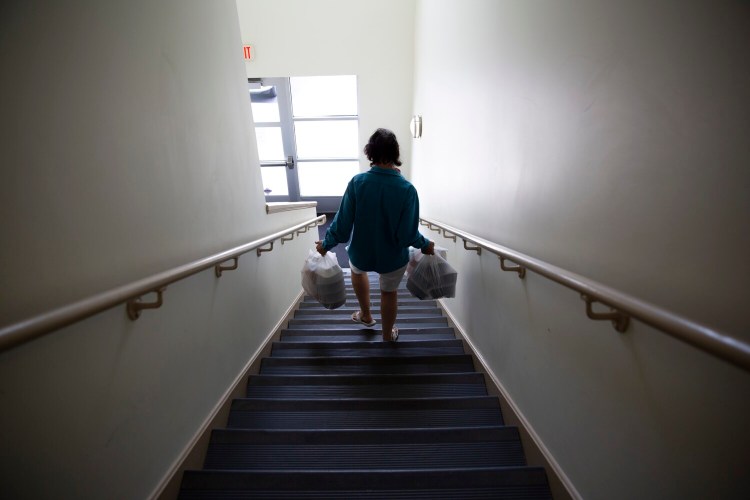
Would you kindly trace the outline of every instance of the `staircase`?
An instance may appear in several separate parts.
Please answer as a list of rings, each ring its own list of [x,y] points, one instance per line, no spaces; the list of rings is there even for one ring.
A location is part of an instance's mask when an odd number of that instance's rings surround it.
[[[411,296],[402,282],[399,292],[398,343],[381,342],[377,275],[370,276],[374,318],[379,322],[373,329],[351,322],[351,313],[359,309],[347,274],[347,305],[330,312],[307,296],[261,366],[260,374],[249,377],[246,398],[234,400],[226,429],[213,431],[203,470],[185,472],[179,498],[338,499],[551,499],[544,468],[527,467],[517,427],[504,426],[498,399],[487,395],[483,375],[474,371],[473,362],[433,301],[419,301]]]

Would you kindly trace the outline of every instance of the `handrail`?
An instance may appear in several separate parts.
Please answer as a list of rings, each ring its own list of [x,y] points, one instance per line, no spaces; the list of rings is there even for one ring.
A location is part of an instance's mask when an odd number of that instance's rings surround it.
[[[294,236],[295,232],[303,228],[308,229],[325,223],[326,216],[322,215],[315,218],[257,240],[214,254],[148,277],[95,295],[79,301],[0,328],[0,352],[9,349],[123,303],[128,303],[128,313],[131,319],[136,319],[141,309],[154,308],[161,304],[161,294],[166,286],[212,267],[216,268],[217,279],[222,272],[231,268],[219,266],[224,262],[237,259],[241,255],[249,252],[290,234]],[[155,303],[142,304],[138,300],[141,296],[152,292],[158,294],[160,299]]]
[[[510,271],[517,271],[522,279],[521,269],[527,269],[569,288],[580,292],[587,305],[587,312],[592,319],[611,319],[619,331],[625,331],[628,317],[633,317],[678,339],[750,372],[750,344],[722,332],[646,302],[577,274],[450,226],[427,218],[420,218],[421,223],[433,230],[447,232],[464,240],[464,247],[469,242],[496,255],[501,258],[501,262],[506,259],[516,263],[520,268],[504,268]],[[610,313],[602,314],[591,312],[591,301],[597,301],[617,310]]]

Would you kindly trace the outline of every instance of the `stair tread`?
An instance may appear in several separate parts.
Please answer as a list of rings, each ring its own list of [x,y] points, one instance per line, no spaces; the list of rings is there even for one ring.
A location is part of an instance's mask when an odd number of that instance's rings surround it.
[[[345,342],[308,342],[304,346],[315,349],[321,349],[336,348],[344,346],[355,348],[362,348],[387,347],[394,350],[401,348],[426,347],[434,347],[463,346],[461,340],[455,338],[447,340],[403,341],[393,342],[371,341]],[[273,349],[299,349],[298,345],[280,341],[272,342]]]
[[[451,468],[438,471],[414,470],[320,471],[299,470],[291,471],[219,471],[213,470],[185,471],[180,498],[203,498],[200,494],[207,494],[214,498],[250,498],[241,496],[243,492],[251,493],[253,498],[282,498],[286,497],[323,499],[330,498],[360,498],[369,499],[404,498],[450,500],[511,498],[521,500],[547,500],[552,498],[544,469],[539,467],[484,467],[468,469]]]
[[[355,324],[349,317],[341,318],[332,318],[322,315],[313,315],[289,319],[288,328],[297,329],[315,328],[320,329],[323,327],[334,330],[346,329],[350,329],[363,326]],[[448,326],[447,318],[435,316],[423,318],[418,317],[398,318],[398,324],[399,328],[403,328],[406,324],[423,328],[444,328]],[[381,321],[377,318],[378,323],[372,327],[368,327],[377,330]]]
[[[377,324],[371,327],[352,321],[349,315],[335,316],[327,315],[323,313],[298,316],[290,319],[287,328],[292,329],[304,328],[308,325],[317,325],[317,329],[359,329],[363,328],[380,329],[382,324],[382,319],[380,315],[372,315]],[[405,315],[397,318],[396,325],[399,329],[432,328],[448,328],[447,319],[438,315]]]
[[[411,306],[422,305],[426,307],[437,307],[437,301],[434,299],[421,300],[415,297],[400,297],[397,303],[399,307],[406,306]],[[309,296],[308,300],[304,300],[299,303],[299,309],[318,308],[323,307],[313,298]],[[375,297],[371,297],[371,304],[373,308],[379,308],[382,301]],[[351,304],[347,300],[346,307],[358,308],[358,304],[356,298]]]
[[[272,430],[218,429],[212,431],[211,443],[247,444],[296,445],[306,446],[321,445],[373,445],[396,444],[427,445],[440,442],[442,444],[457,443],[521,441],[517,427],[512,426],[476,427],[459,427],[443,429],[422,429],[406,428],[390,429],[386,431],[368,429],[348,430],[315,429],[303,430]]]
[[[498,398],[486,397],[386,399],[333,399],[321,400],[239,399],[232,402],[227,428],[278,429],[367,429],[461,427],[487,427],[503,425]]]
[[[398,321],[396,325],[399,329],[399,334],[409,335],[427,333],[444,333],[451,334],[455,339],[455,333],[452,328],[445,326],[436,327],[406,324],[399,324]],[[373,327],[366,327],[363,325],[354,325],[352,321],[351,326],[347,326],[346,328],[336,329],[335,333],[340,334],[345,332],[350,333],[375,333],[383,330],[376,325]],[[288,334],[292,335],[297,334],[305,335],[311,332],[326,333],[330,333],[331,328],[325,328],[319,327],[314,329],[300,328],[295,326],[281,330],[281,335]]]
[[[334,309],[308,307],[304,309],[297,309],[294,314],[294,318],[303,318],[309,316],[320,316],[325,315],[334,318],[338,316],[350,317],[354,312],[359,311],[359,307],[341,307]],[[429,316],[435,316],[440,317],[440,310],[436,307],[398,307],[398,317],[404,316],[407,317],[416,315]],[[372,317],[380,317],[380,309],[372,311]]]
[[[407,399],[377,400],[365,399],[329,399],[321,400],[303,399],[289,400],[240,398],[232,401],[231,411],[317,411],[371,411],[394,410],[403,411],[433,409],[500,409],[499,400],[492,396],[474,397],[415,398]]]
[[[260,374],[248,376],[248,385],[270,385],[285,386],[290,384],[299,383],[313,385],[360,385],[383,384],[397,385],[404,384],[430,384],[450,382],[459,383],[484,384],[484,376],[480,373],[473,371],[469,372],[444,374],[412,374],[346,375],[292,375]]]
[[[315,342],[299,343],[277,342],[272,343],[271,357],[297,357],[330,356],[334,357],[371,356],[400,356],[446,354],[464,354],[464,349],[460,340],[449,340],[428,341],[416,342],[400,342],[396,343],[371,341],[367,342]]]
[[[302,358],[284,357],[266,357],[261,362],[260,374],[268,374],[368,374],[405,373],[444,373],[469,371],[473,369],[473,361],[470,355],[464,354],[446,354],[444,355],[416,356],[352,356],[330,357],[306,357]]]
[[[435,374],[361,375],[357,374],[345,375],[257,375],[249,377],[246,392],[247,398],[312,399],[359,399],[363,398],[388,399],[469,396],[487,396],[483,375],[475,372],[463,373]]]
[[[383,342],[381,331],[342,332],[344,333],[332,332],[325,333],[315,332],[307,333],[303,330],[290,333],[281,334],[281,340],[287,343],[301,343],[313,341],[332,342],[363,341],[372,341]],[[444,332],[434,333],[430,332],[424,333],[400,333],[398,342],[409,341],[448,340],[455,339],[455,334],[448,332]]]
[[[408,469],[424,469],[489,466],[521,466],[525,464],[518,428],[506,426],[417,429],[353,429],[267,430],[225,429],[212,431],[204,468],[241,469],[343,469],[348,470],[365,468]]]

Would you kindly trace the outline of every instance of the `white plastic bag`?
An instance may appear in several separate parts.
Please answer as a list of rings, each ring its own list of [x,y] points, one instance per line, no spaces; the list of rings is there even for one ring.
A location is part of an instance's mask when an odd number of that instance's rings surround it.
[[[316,250],[310,250],[302,270],[302,285],[305,292],[314,298],[328,309],[336,309],[346,303],[346,292],[343,272],[338,263],[335,253],[328,251],[324,257]]]
[[[407,277],[411,275],[414,271],[419,262],[422,258],[424,254],[422,253],[420,249],[413,247],[409,247],[409,261],[407,265],[406,274]],[[443,259],[447,259],[447,249],[442,247],[437,247],[437,245],[434,249],[435,254],[440,255]]]
[[[445,259],[438,254],[434,255],[425,255],[419,259],[418,263],[408,278],[406,286],[413,295],[421,300],[428,299],[436,299],[445,297],[450,298],[455,297],[455,293],[457,277],[457,271],[449,265]]]

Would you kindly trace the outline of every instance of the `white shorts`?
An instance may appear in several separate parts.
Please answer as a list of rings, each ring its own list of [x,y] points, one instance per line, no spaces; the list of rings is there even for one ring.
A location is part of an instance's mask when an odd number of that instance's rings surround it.
[[[391,292],[396,291],[404,275],[407,266],[403,266],[403,267],[389,273],[379,274],[380,290],[386,292]],[[365,271],[362,271],[355,267],[350,261],[351,272],[355,274],[365,274]]]

